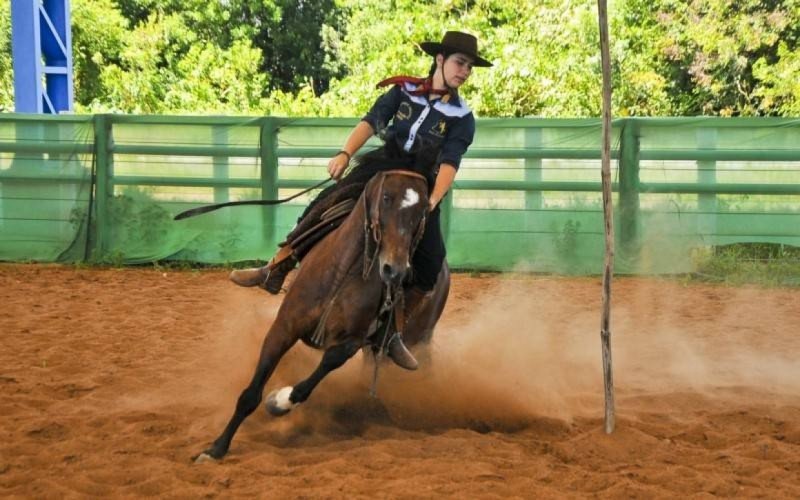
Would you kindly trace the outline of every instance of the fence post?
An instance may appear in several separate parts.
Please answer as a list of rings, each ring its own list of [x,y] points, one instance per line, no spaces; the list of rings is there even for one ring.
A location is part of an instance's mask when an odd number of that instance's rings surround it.
[[[110,244],[109,223],[109,202],[113,192],[113,155],[110,149],[113,141],[111,122],[109,115],[95,115],[94,125],[96,174],[95,183],[95,200],[94,255],[95,259],[104,257]]]
[[[212,160],[213,174],[215,181],[224,180],[229,179],[229,157],[225,156],[213,156]],[[212,126],[212,145],[216,146],[228,144],[228,131],[231,125],[227,125],[222,126],[218,125]],[[214,203],[221,203],[228,202],[230,194],[228,186],[220,186],[216,185],[213,189],[213,197]],[[227,222],[231,222],[229,216]]]
[[[542,181],[542,160],[539,158],[525,158],[524,163],[524,180],[527,182],[538,182]],[[536,149],[540,149],[542,145],[542,129],[538,127],[526,127],[524,130],[524,148],[527,150]],[[542,191],[525,191],[525,205],[526,215],[530,213],[529,211],[539,211],[542,207]]]
[[[710,245],[716,242],[717,227],[717,195],[713,193],[700,193],[698,197],[698,208],[700,212],[698,232]],[[717,181],[716,160],[697,160],[697,182],[702,186],[715,185]],[[717,128],[698,128],[696,132],[697,149],[702,150],[716,149],[718,140]]]
[[[278,157],[277,148],[278,142],[277,138],[278,130],[275,119],[270,117],[265,117],[262,122],[260,134],[261,191],[262,199],[278,199]],[[276,216],[275,207],[263,206],[262,211],[264,238],[267,242],[268,249],[275,244]]]
[[[635,262],[638,258],[638,253],[640,246],[639,238],[640,202],[639,195],[640,173],[640,145],[639,141],[640,135],[639,122],[634,118],[626,118],[622,122],[619,163],[619,221],[618,225],[620,245],[625,261],[631,261]]]

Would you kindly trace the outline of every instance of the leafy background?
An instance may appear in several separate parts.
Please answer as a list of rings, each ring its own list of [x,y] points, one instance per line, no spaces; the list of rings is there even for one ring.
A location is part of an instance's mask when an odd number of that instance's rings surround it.
[[[415,44],[425,40],[438,40],[446,29],[466,30],[478,36],[485,56],[496,63],[492,69],[477,68],[465,91],[477,115],[487,117],[510,116],[578,117],[599,116],[600,75],[596,5],[594,0],[137,0],[71,0],[76,113],[118,112],[131,113],[321,116],[359,116],[378,95],[373,83],[393,74],[426,74],[431,60]],[[610,0],[615,116],[799,116],[800,110],[800,0]],[[13,88],[9,2],[0,2],[0,111],[13,111]]]

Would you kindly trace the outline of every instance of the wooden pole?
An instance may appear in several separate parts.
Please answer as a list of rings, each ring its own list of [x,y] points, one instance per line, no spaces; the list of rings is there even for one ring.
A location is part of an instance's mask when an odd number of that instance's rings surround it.
[[[614,244],[613,215],[610,170],[611,103],[611,73],[607,11],[607,0],[598,0],[598,6],[602,75],[602,144],[601,167],[602,188],[605,229],[605,248],[604,269],[602,283],[602,303],[601,336],[604,379],[605,405],[605,432],[609,434],[614,431],[615,424],[614,394],[610,337],[610,317],[611,283],[613,272]]]

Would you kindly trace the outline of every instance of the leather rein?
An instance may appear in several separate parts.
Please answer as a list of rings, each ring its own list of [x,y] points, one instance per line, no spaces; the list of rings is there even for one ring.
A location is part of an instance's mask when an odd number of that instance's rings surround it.
[[[402,334],[405,321],[405,309],[403,285],[392,286],[386,283],[381,304],[376,317],[386,316],[384,331],[377,349],[374,353],[375,359],[372,384],[369,392],[373,397],[377,396],[378,375],[382,358],[392,337]],[[365,281],[373,267],[378,255],[382,238],[380,223],[380,200],[382,199],[383,185],[386,175],[402,175],[427,180],[423,175],[411,171],[395,169],[386,171],[381,178],[373,206],[370,208],[367,202],[367,196],[364,196],[365,219],[364,224],[364,264],[362,276]],[[427,213],[427,208],[413,237],[409,255],[413,254],[423,235],[426,223]],[[370,253],[370,239],[374,244],[375,250]],[[390,336],[390,327],[393,327],[393,332]]]

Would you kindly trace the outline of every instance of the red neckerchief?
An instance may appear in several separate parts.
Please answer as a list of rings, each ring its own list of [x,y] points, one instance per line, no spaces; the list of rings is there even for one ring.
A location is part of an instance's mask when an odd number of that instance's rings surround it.
[[[386,79],[378,83],[377,87],[406,83],[417,85],[417,89],[412,91],[408,91],[409,94],[416,96],[424,96],[426,97],[431,94],[443,96],[451,94],[450,89],[432,89],[432,78],[421,78],[409,76],[395,76]]]

